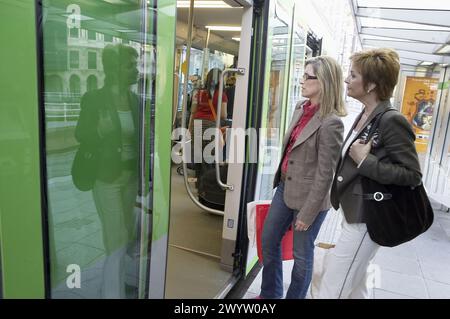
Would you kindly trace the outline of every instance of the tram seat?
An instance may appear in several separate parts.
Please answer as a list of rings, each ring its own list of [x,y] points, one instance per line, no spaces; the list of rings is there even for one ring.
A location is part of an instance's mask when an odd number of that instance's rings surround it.
[[[199,201],[204,205],[210,208],[219,210],[224,211],[225,199],[226,191],[221,188],[218,184],[216,178],[216,174],[215,165],[205,165],[201,175],[199,176],[200,180],[198,184],[198,191]],[[228,169],[228,165],[221,165],[220,168],[221,181],[226,180],[227,176]]]

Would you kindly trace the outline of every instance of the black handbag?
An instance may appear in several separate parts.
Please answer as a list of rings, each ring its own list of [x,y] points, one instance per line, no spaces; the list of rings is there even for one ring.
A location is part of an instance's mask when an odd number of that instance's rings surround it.
[[[361,181],[363,193],[363,206],[367,228],[370,237],[373,241],[382,246],[393,247],[411,240],[423,233],[433,224],[434,214],[423,184],[415,187],[394,185],[385,185],[366,177],[362,177]],[[373,121],[368,135],[366,141],[369,141],[376,131],[383,114],[393,109],[390,109],[376,116]]]
[[[90,150],[82,144],[81,144],[75,155],[71,170],[72,180],[77,189],[81,191],[88,191],[92,189],[96,179],[98,166],[98,158],[96,152]]]

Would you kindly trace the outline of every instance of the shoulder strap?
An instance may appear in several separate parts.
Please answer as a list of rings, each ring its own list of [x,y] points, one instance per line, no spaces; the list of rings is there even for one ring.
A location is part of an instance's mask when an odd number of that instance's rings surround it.
[[[372,123],[369,133],[367,137],[367,141],[369,141],[372,137],[379,126],[380,121],[384,114],[390,111],[394,111],[397,109],[392,108],[388,108],[388,109],[382,112],[375,117],[372,121],[373,125]]]
[[[217,118],[216,113],[212,104],[212,103],[211,99],[208,99],[208,104],[211,110],[213,117],[213,118],[215,122]]]

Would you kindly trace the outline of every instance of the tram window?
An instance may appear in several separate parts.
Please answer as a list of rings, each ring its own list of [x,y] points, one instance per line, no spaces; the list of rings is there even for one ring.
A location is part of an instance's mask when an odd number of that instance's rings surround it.
[[[154,43],[143,42],[143,39],[156,39],[153,23],[149,23],[148,37],[142,37],[143,16],[153,20],[156,11],[150,10],[148,16],[142,14],[142,8],[139,2],[74,1],[83,18],[78,21],[75,15],[71,23],[81,25],[70,29],[70,37],[54,37],[61,29],[67,30],[65,8],[61,0],[47,0],[43,10],[46,18],[42,25],[44,48],[53,48],[44,52],[43,59],[45,122],[48,217],[50,281],[50,297],[55,298],[140,298],[148,296],[148,271],[139,268],[149,264],[147,250],[149,230],[139,228],[152,223],[135,206],[139,194],[147,194],[151,188],[152,165],[146,171],[139,166],[139,159],[146,163],[152,163],[153,139],[151,125],[145,121],[145,128],[140,127],[145,114],[151,115],[154,105],[154,85],[155,67]],[[111,33],[121,30],[130,30],[123,39],[106,34],[104,41],[85,41],[96,39],[98,31],[106,28]],[[54,60],[61,56],[68,57],[69,62],[64,65],[55,65]],[[145,154],[140,154],[139,140],[150,148]],[[82,38],[77,37],[79,29],[83,29]],[[145,6],[150,6],[151,1],[145,1]]]

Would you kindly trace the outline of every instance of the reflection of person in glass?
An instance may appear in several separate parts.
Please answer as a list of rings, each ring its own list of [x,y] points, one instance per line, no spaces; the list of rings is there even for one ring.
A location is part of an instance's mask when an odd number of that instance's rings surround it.
[[[126,298],[125,290],[126,284],[130,286],[138,286],[134,277],[131,284],[129,277],[125,278],[126,263],[130,258],[132,243],[135,239],[135,226],[136,222],[133,216],[133,210],[137,192],[138,142],[138,96],[130,91],[130,86],[136,84],[138,75],[137,62],[138,53],[131,47],[119,44],[106,46],[103,51],[102,60],[105,76],[104,86],[100,89],[88,92],[82,97],[80,118],[76,129],[75,136],[81,145],[90,144],[90,149],[95,150],[98,163],[93,190],[93,196],[102,227],[103,240],[106,253],[103,269],[102,298]],[[138,266],[132,265],[133,269]]]

